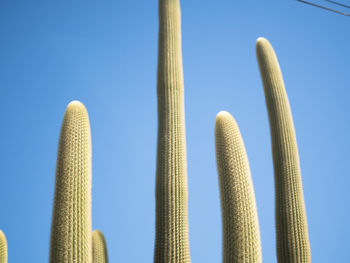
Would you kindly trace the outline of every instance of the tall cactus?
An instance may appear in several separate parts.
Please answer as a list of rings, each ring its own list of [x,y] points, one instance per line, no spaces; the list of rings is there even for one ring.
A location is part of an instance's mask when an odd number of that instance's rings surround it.
[[[257,57],[263,82],[264,89],[270,124],[275,180],[276,211],[277,245],[277,254],[278,262],[288,263],[293,262],[298,263],[311,262],[311,255],[309,243],[308,232],[301,178],[297,145],[293,122],[290,107],[278,61],[273,49],[269,42],[263,38],[259,38],[256,45]]]
[[[2,231],[0,229],[0,263],[7,263],[8,261],[8,253],[7,242],[6,237]]]
[[[232,116],[227,112],[222,111],[217,115],[215,127],[215,135],[217,162],[221,200],[223,228],[223,263],[258,263],[262,261],[261,254],[260,234],[253,186],[251,178],[248,160],[242,138],[237,124]]]
[[[92,263],[108,263],[108,257],[106,241],[104,236],[102,232],[98,230],[94,230],[92,234]]]
[[[159,0],[159,35],[158,58],[158,77],[157,84],[158,106],[158,133],[157,156],[156,189],[156,233],[154,262],[180,263],[185,262],[190,262],[188,234],[187,203],[187,175],[184,110],[184,95],[182,61],[181,41],[180,8],[179,0]]]
[[[73,101],[68,106],[65,113],[61,129],[59,141],[56,174],[53,216],[51,232],[50,263],[65,263],[70,262],[89,263],[92,261],[91,236],[91,140],[89,119],[87,111],[83,104],[77,101]]]

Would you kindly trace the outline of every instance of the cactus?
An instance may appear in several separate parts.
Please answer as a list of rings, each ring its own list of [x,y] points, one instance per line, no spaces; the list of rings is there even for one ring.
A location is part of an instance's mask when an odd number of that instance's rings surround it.
[[[158,134],[156,184],[156,235],[154,257],[154,263],[190,263],[188,232],[187,205],[187,176],[183,79],[181,45],[180,5],[179,0],[159,0],[159,36],[157,89],[158,103]],[[89,119],[87,111],[83,104],[74,100],[67,106],[60,133],[56,171],[55,192],[50,245],[50,263],[78,262],[83,263],[108,263],[107,247],[104,236],[98,229],[91,233],[91,139]],[[311,263],[311,257],[296,138],[291,112],[277,58],[269,42],[263,38],[258,38],[256,47],[259,66],[263,82],[270,124],[275,177],[277,254],[278,262],[289,263]],[[215,126],[215,139],[221,201],[223,229],[223,263],[262,263],[260,236],[254,192],[247,155],[239,129],[233,117],[227,112],[220,112],[217,116]],[[7,263],[7,244],[5,235],[0,229],[0,263]]]
[[[51,263],[63,263],[72,262],[89,263],[92,261],[91,236],[91,140],[89,119],[87,111],[82,103],[73,100],[68,106],[65,113],[61,129],[59,141],[56,172],[55,191],[53,215],[51,232],[50,259]]]
[[[296,138],[294,128],[290,107],[278,61],[272,47],[268,41],[263,38],[258,38],[256,47],[257,57],[264,88],[266,103],[268,111],[270,126],[274,167],[275,180],[276,212],[277,256],[279,262],[287,263],[292,262],[298,263],[311,262],[311,255],[308,235],[307,222],[302,187]]]
[[[253,186],[251,178],[248,160],[242,138],[237,124],[232,116],[227,112],[222,111],[217,116],[215,126],[215,141],[221,200],[223,228],[223,263],[230,263],[234,262],[245,263],[257,263],[262,262],[261,253],[260,234]]]
[[[180,7],[179,0],[159,0],[159,32],[158,65],[157,93],[158,99],[158,133],[157,156],[156,187],[156,236],[155,245],[154,262],[165,262],[169,263],[174,262],[180,263],[185,262],[190,262],[188,234],[187,203],[187,174],[186,153],[185,130],[184,103],[183,73],[182,68],[180,11]]]
[[[102,232],[98,230],[94,230],[92,234],[92,263],[108,263],[108,256],[106,243],[105,238]]]
[[[7,263],[8,261],[7,243],[6,237],[2,231],[0,229],[0,263]]]

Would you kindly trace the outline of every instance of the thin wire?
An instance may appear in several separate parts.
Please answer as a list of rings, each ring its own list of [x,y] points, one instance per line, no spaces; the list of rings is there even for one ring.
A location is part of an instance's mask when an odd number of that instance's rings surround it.
[[[348,5],[347,5],[340,3],[330,0],[324,0],[324,1],[332,3],[336,5],[343,6],[341,7],[349,8],[350,10],[350,6]]]
[[[350,17],[350,14],[339,11],[329,8],[322,6],[309,2],[302,0],[297,0],[295,1],[301,2],[305,4],[306,4],[317,7],[323,9],[336,13],[346,16]]]

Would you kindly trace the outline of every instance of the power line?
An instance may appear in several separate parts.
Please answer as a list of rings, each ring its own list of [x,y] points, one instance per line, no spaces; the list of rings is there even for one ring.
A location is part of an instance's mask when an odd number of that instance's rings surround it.
[[[319,5],[306,1],[302,0],[296,0],[296,1],[306,4],[317,7],[323,9],[339,14],[350,17],[350,14],[346,13],[333,9],[329,8]]]
[[[344,5],[346,4],[336,2],[331,0],[325,0],[323,1],[329,2],[333,4],[338,5],[343,7],[348,8],[350,9],[350,6],[348,5]]]

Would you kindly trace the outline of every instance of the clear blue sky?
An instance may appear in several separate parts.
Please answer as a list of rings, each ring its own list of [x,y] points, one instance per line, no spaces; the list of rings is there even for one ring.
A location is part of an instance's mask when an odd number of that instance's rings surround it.
[[[156,84],[158,13],[157,1],[15,1],[5,0],[0,2],[0,165],[0,227],[7,235],[9,246],[9,262],[48,262],[57,145],[60,127],[66,105],[72,100],[81,100],[89,110],[92,132],[93,154],[93,227],[103,231],[107,239],[110,262],[153,262],[155,214],[155,180],[157,121]],[[239,124],[248,153],[256,196],[261,233],[264,262],[275,262],[274,187],[269,128],[262,86],[255,55],[255,40],[261,36],[268,38],[274,47],[280,62],[293,113],[299,148],[313,262],[345,262],[348,258],[350,227],[349,221],[350,185],[349,163],[350,159],[350,73],[350,18],[307,6],[293,0],[249,1],[218,1],[192,0],[182,2],[182,20],[188,165],[190,245],[192,262],[212,263],[221,261],[221,218],[214,141],[214,123],[217,112],[226,110],[233,114]]]

